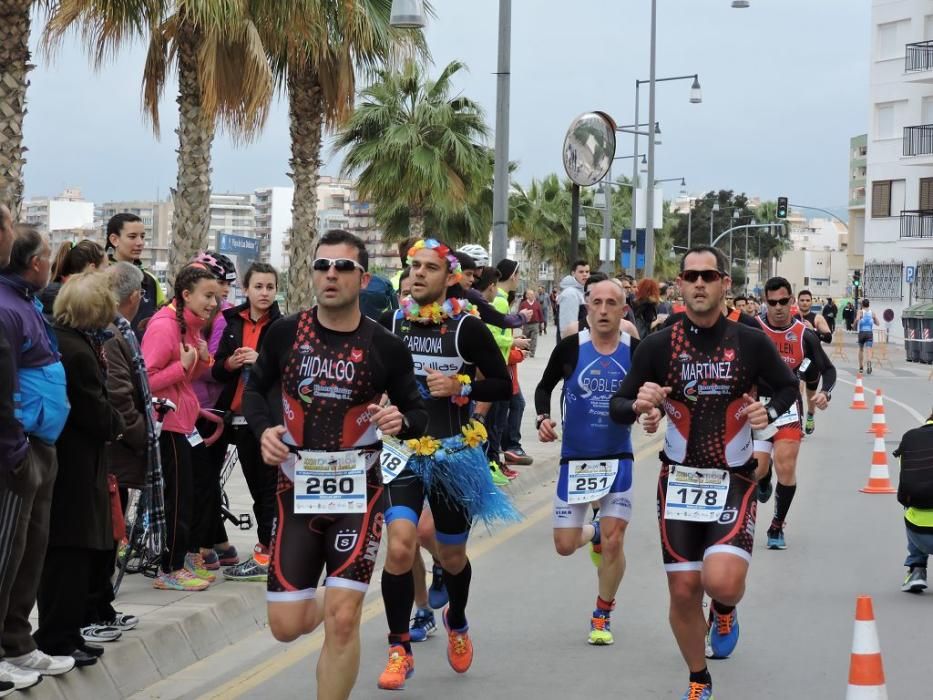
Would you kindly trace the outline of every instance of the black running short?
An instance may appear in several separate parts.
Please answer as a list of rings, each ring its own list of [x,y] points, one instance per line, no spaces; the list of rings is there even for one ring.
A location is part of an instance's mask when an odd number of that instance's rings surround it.
[[[754,465],[731,470],[729,488],[724,509],[718,522],[701,523],[678,520],[664,520],[669,465],[662,464],[658,485],[658,515],[664,565],[667,572],[690,571],[701,571],[704,557],[716,553],[728,553],[750,561],[753,547],[757,509],[756,489],[757,483],[754,478]]]
[[[294,514],[294,484],[280,469],[276,495],[276,515],[273,523],[267,584],[267,601],[284,602],[313,599],[325,565],[327,571],[326,586],[366,592],[373,572],[383,530],[383,488],[381,484],[381,470],[378,464],[367,472],[367,511],[363,514]]]
[[[870,347],[873,345],[873,331],[859,331],[857,337],[857,342],[860,347],[867,345]]]
[[[434,519],[436,539],[442,544],[457,545],[467,541],[471,525],[471,519],[465,509],[453,502],[441,488],[435,488],[434,492],[426,495],[422,479],[416,474],[406,467],[395,479],[385,486],[385,522],[390,525],[394,520],[405,519],[417,525],[423,508],[426,496]]]

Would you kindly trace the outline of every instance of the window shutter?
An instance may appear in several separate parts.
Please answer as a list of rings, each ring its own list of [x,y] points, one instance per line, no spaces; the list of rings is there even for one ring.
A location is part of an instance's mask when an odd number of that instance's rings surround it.
[[[891,181],[874,181],[872,184],[872,210],[871,214],[872,218],[890,217],[891,193]]]
[[[933,210],[933,178],[920,178],[919,208],[924,211],[928,211]]]

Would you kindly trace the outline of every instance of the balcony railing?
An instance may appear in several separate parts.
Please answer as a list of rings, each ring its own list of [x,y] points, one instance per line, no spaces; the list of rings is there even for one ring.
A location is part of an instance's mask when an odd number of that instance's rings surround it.
[[[933,124],[904,127],[903,138],[903,156],[909,156],[928,155],[933,154]]]
[[[903,210],[900,215],[900,238],[933,238],[933,210]]]
[[[912,73],[933,70],[933,41],[925,41],[915,43],[907,44],[906,48],[905,65],[905,72]]]

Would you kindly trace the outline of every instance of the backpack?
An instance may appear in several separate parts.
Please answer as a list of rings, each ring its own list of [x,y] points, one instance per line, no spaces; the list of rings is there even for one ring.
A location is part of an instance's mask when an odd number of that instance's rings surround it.
[[[397,294],[391,283],[386,279],[380,276],[373,275],[367,287],[360,294],[360,309],[364,315],[378,322],[381,316],[387,311],[399,308]]]

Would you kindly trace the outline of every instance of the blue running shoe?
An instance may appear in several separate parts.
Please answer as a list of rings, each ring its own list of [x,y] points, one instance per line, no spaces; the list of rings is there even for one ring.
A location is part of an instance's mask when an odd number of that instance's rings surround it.
[[[739,640],[739,625],[735,608],[729,615],[721,615],[716,613],[711,603],[710,623],[707,641],[707,657],[715,659],[726,659],[732,654]]]
[[[448,602],[448,593],[444,581],[444,572],[441,566],[434,564],[432,567],[432,582],[429,591],[429,605],[435,610],[444,608]]]
[[[767,535],[767,548],[773,550],[784,550],[787,548],[784,535],[783,530],[769,529]]]
[[[429,637],[433,635],[437,628],[434,612],[432,610],[418,609],[412,621],[410,628],[410,638],[411,642],[423,642]]]
[[[711,684],[691,682],[689,687],[683,696],[681,700],[714,700]]]

